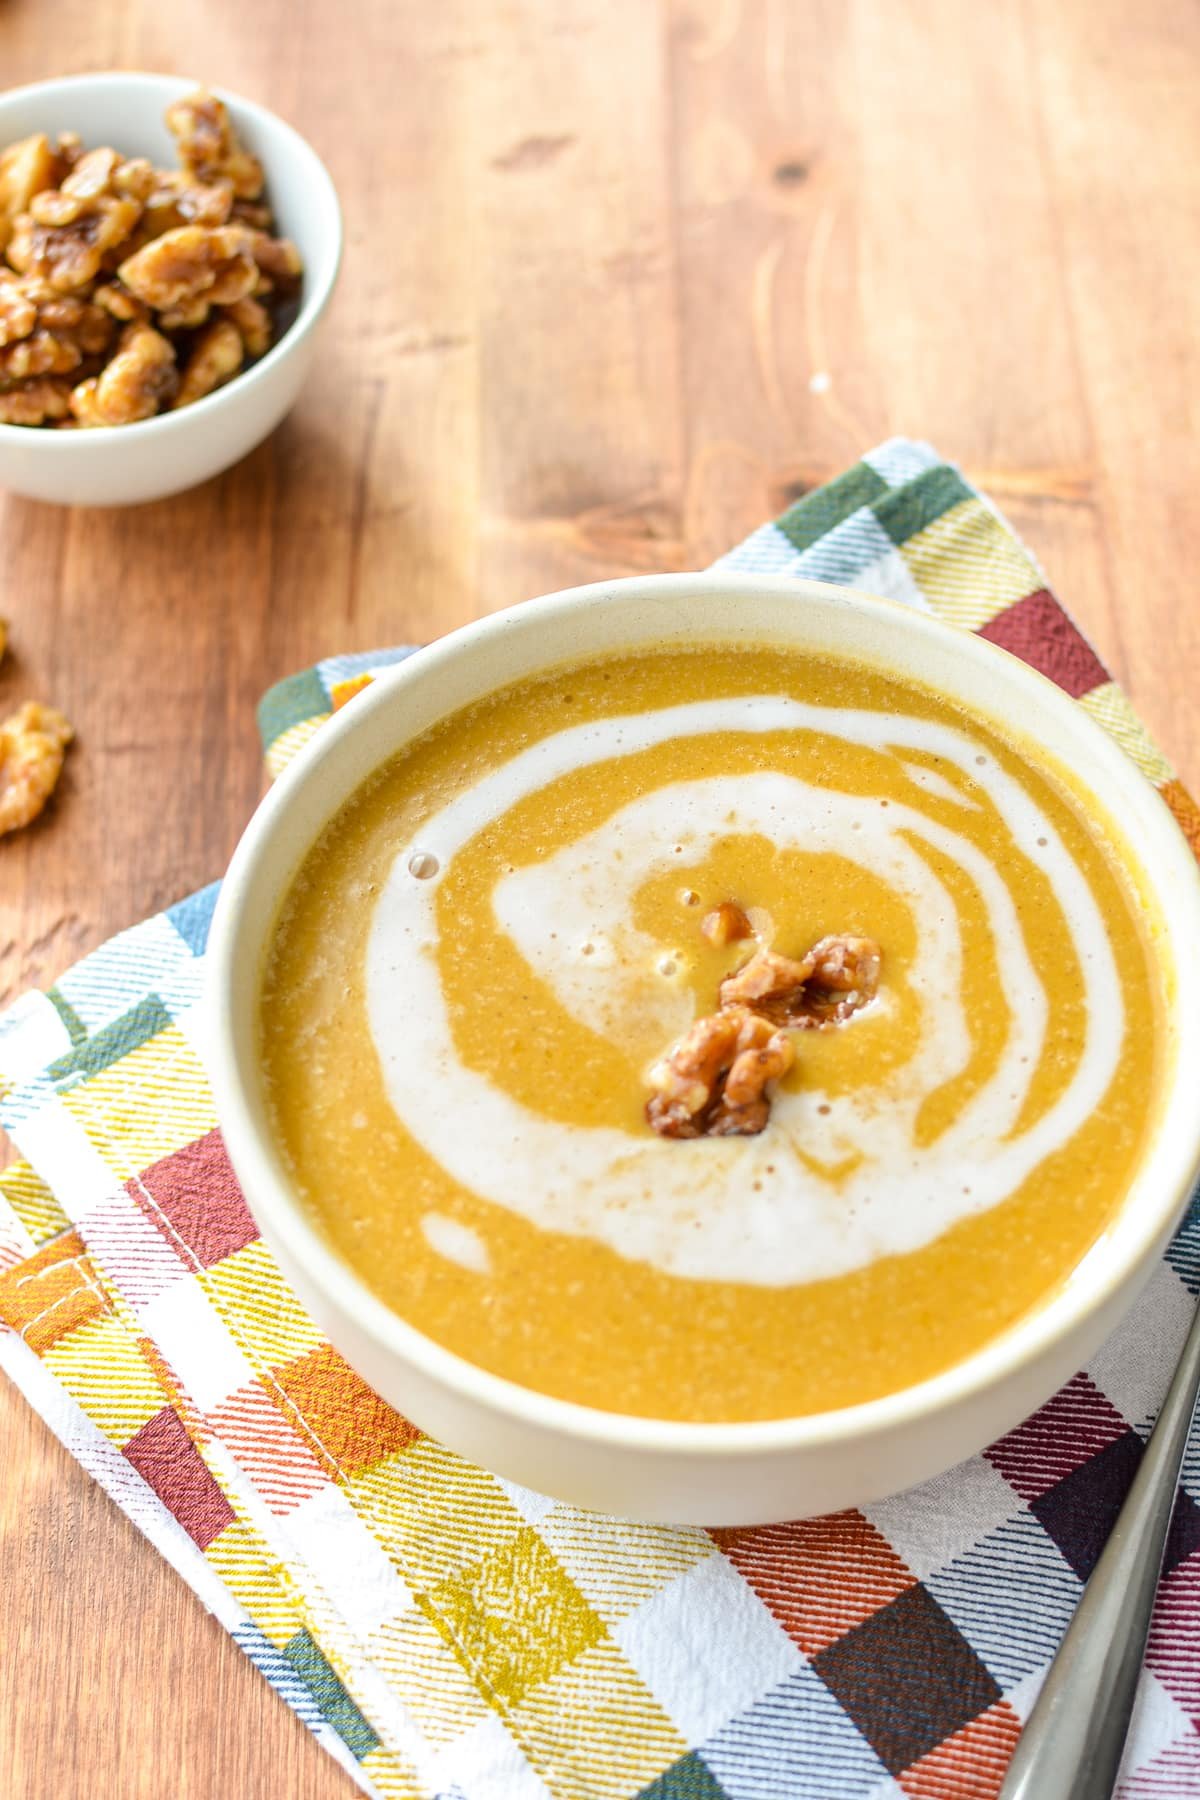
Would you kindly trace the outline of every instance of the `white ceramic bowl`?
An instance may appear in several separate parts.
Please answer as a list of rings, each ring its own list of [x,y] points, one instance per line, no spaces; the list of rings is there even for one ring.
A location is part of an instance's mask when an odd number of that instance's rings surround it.
[[[270,433],[293,404],[313,359],[316,328],[333,291],[342,252],[342,218],[332,181],[316,153],[289,125],[261,107],[218,89],[243,140],[263,164],[278,231],[296,242],[305,265],[298,317],[262,359],[214,393],[184,409],[130,425],[70,432],[0,424],[0,486],[31,498],[79,506],[117,506],[158,499],[196,485],[235,463]],[[76,131],[88,148],[109,143],[129,156],[148,156],[158,167],[178,167],[175,143],[163,120],[167,107],[199,82],[155,74],[115,72],[69,77],[19,88],[0,95],[0,147],[35,132]]]
[[[251,1209],[289,1280],[333,1342],[374,1387],[429,1433],[505,1476],[585,1506],[633,1516],[718,1525],[773,1520],[860,1504],[915,1483],[974,1453],[1038,1406],[1088,1358],[1135,1296],[1179,1220],[1200,1160],[1200,956],[1200,874],[1169,812],[1128,759],[1076,703],[1004,650],[897,604],[814,583],[703,574],[629,579],[554,595],[473,623],[399,665],[324,727],[262,803],[234,856],[217,909],[209,955],[211,1070],[225,1140]],[[1176,982],[1162,1111],[1139,1173],[1117,1219],[1053,1299],[964,1362],[924,1383],[852,1408],[776,1422],[691,1425],[620,1416],[549,1398],[483,1371],[424,1336],[386,1307],[330,1249],[294,1197],[268,1127],[257,1048],[256,1009],[265,951],[289,881],[325,823],[362,781],[407,741],[447,714],[506,683],[574,658],[647,644],[733,638],[832,652],[911,676],[986,716],[1017,722],[1027,744],[1044,745],[1120,824],[1162,911],[1161,949]]]

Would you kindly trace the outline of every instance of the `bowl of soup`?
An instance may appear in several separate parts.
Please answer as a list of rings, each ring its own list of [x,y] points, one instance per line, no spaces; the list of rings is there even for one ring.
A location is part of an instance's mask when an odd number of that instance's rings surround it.
[[[1200,874],[1170,813],[1118,746],[1063,692],[995,645],[892,602],[819,584],[728,575],[640,577],[552,595],[466,626],[383,675],[321,731],[267,795],[236,852],[217,907],[210,953],[211,1070],[228,1151],[266,1242],[330,1341],[389,1402],[459,1452],[533,1489],[623,1515],[718,1525],[779,1519],[864,1503],[944,1470],[1017,1423],[1082,1365],[1134,1298],[1179,1220],[1200,1160],[1200,1116],[1191,1093],[1200,1059]]]

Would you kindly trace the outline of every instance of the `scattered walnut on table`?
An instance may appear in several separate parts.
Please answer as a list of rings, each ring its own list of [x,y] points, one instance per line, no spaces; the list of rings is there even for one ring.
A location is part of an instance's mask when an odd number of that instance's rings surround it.
[[[30,701],[0,725],[0,836],[29,824],[40,814],[59,780],[66,748],[74,734],[66,718],[54,709]]]
[[[70,408],[79,424],[86,427],[113,426],[149,418],[175,397],[179,383],[175,349],[169,340],[150,326],[134,324],[126,328],[117,352],[98,375],[82,382],[71,393]]]
[[[177,141],[179,156],[185,170],[200,181],[227,180],[237,199],[257,201],[263,192],[264,176],[261,163],[244,148],[237,136],[224,103],[205,89],[200,89],[175,103],[166,112],[166,123]]]

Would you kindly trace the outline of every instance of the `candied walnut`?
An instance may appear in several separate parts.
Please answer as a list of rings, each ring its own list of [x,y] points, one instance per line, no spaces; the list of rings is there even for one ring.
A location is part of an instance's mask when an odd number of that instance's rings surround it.
[[[298,279],[302,271],[302,263],[298,249],[290,239],[272,237],[260,230],[251,230],[247,232],[250,243],[251,253],[260,273],[272,286],[289,286]]]
[[[270,346],[272,331],[271,319],[265,307],[253,297],[247,297],[224,309],[226,315],[235,325],[242,339],[247,358],[256,358],[262,356]]]
[[[110,192],[114,172],[121,159],[115,149],[106,146],[96,148],[81,155],[63,180],[59,191],[83,199],[95,197]],[[45,222],[56,223],[61,222],[49,217]]]
[[[736,904],[727,901],[722,903],[705,916],[700,925],[700,932],[712,946],[720,948],[752,936],[753,932],[750,922],[743,911]]]
[[[767,1087],[783,1077],[794,1064],[795,1052],[792,1040],[781,1030],[772,1031],[767,1022],[753,1015],[755,1027],[752,1040],[739,1050],[729,1070],[717,1104],[707,1119],[706,1134],[711,1136],[756,1135],[763,1130],[769,1117],[771,1100]]]
[[[31,206],[38,210],[22,213],[15,219],[7,254],[11,264],[21,272],[39,277],[61,293],[85,287],[97,277],[107,254],[125,243],[141,211],[137,201],[103,195],[86,198],[51,189],[35,196]]]
[[[75,295],[63,295],[46,288],[38,299],[38,326],[74,343],[85,356],[100,353],[108,347],[112,336],[112,320],[92,302]]]
[[[158,171],[156,184],[144,203],[140,219],[130,241],[132,253],[169,230],[177,228],[186,222],[178,207],[178,185],[184,179],[176,172]]]
[[[156,185],[157,174],[150,162],[144,158],[121,160],[112,172],[111,187],[116,194],[144,203]]]
[[[821,1019],[841,1020],[873,999],[878,990],[882,960],[880,946],[871,938],[832,934],[820,940],[809,953],[813,968],[809,983],[809,1004]]]
[[[678,1139],[710,1135],[755,1135],[764,1128],[770,1111],[768,1085],[786,1073],[795,1059],[791,1040],[753,1012],[735,1006],[701,1018],[649,1072],[653,1094],[646,1107],[646,1118],[657,1134]]]
[[[62,378],[38,377],[15,382],[9,387],[0,386],[0,423],[33,426],[65,418],[70,408],[70,385]]]
[[[157,323],[166,332],[186,331],[198,329],[207,322],[211,309],[210,302],[206,299],[202,298],[197,300],[190,300],[178,306],[163,309],[159,314]]]
[[[256,281],[256,265],[249,246],[249,235],[239,228],[186,226],[171,230],[145,245],[121,263],[118,273],[123,285],[154,309],[167,310],[202,300],[215,304],[231,304],[251,293]]]
[[[8,345],[31,334],[37,321],[36,285],[5,273],[0,278],[0,346]]]
[[[78,132],[66,131],[58,134],[56,145],[56,156],[61,169],[65,173],[69,173],[84,154],[82,140]]]
[[[184,406],[210,392],[271,346],[275,320],[253,296],[296,286],[302,263],[295,245],[274,235],[274,217],[263,191],[263,169],[237,138],[224,103],[200,89],[175,104],[167,114],[183,167],[160,171],[147,158],[127,158],[109,144],[86,148],[76,133],[62,133],[54,144],[40,133],[0,151],[0,275],[0,422],[43,424],[66,430],[146,419],[176,398]],[[182,380],[169,334],[184,334]]]
[[[0,319],[6,313],[2,295],[7,287],[18,291],[12,310],[33,307],[33,327],[29,332],[6,345],[7,330],[0,332],[0,382],[10,382],[43,375],[67,374],[79,368],[86,358],[106,350],[113,333],[113,322],[101,309],[75,295],[62,295],[35,279],[23,278],[20,283],[0,284]],[[17,324],[27,322],[23,310]]]
[[[233,221],[267,234],[273,233],[274,219],[271,207],[264,202],[255,202],[239,199],[235,199],[232,204],[231,217]]]
[[[39,222],[55,225],[72,222],[75,213],[60,198],[67,195],[74,201],[87,201],[103,196],[127,198],[141,204],[151,192],[157,179],[154,169],[146,158],[124,160],[114,148],[103,146],[79,155],[57,189],[40,196],[30,209]]]
[[[26,338],[0,350],[0,381],[20,380],[34,376],[66,374],[78,368],[83,359],[78,347],[66,339],[40,328]]]
[[[95,288],[92,298],[96,306],[102,309],[114,319],[123,323],[147,323],[150,317],[150,309],[127,290],[118,279]]]
[[[27,825],[40,814],[58,782],[66,749],[74,734],[66,718],[56,710],[30,702],[0,725],[0,836]]]
[[[242,337],[235,323],[228,319],[214,321],[197,339],[183,369],[178,393],[173,404],[177,410],[202,398],[230,379],[240,368],[244,359],[244,349]]]
[[[873,999],[878,988],[881,963],[880,947],[871,939],[849,936],[829,936],[819,941],[800,962],[772,951],[758,951],[744,966],[720,984],[720,1004],[747,1006],[779,1025],[814,1027],[840,1023]]]
[[[212,227],[224,225],[229,221],[233,204],[233,190],[227,181],[219,181],[211,184],[183,183],[178,189],[175,202],[181,221]]]
[[[789,1017],[789,1010],[794,1002],[797,1011],[802,1000],[805,986],[812,972],[811,959],[799,961],[769,950],[760,950],[720,984],[719,996],[722,1006],[743,1005],[760,1011],[782,1020]]]
[[[230,184],[223,180],[208,184],[196,182],[180,171],[155,171],[153,188],[145,199],[141,220],[134,236],[134,248],[140,248],[146,243],[186,224],[195,224],[211,227],[223,225],[229,220],[233,203],[233,193]]]
[[[44,134],[36,134],[11,144],[0,153],[0,253],[6,248],[17,216],[27,212],[35,195],[54,186],[61,165]]]
[[[114,426],[149,418],[174,397],[178,384],[174,346],[150,326],[132,325],[124,332],[119,349],[99,375],[80,383],[71,394],[70,409],[80,424],[89,427]]]
[[[69,373],[79,368],[85,359],[106,349],[113,335],[113,322],[100,308],[73,295],[61,295],[35,281],[24,290],[34,306],[34,328],[29,334],[0,349],[0,381],[14,381],[36,376]]]
[[[238,199],[257,200],[262,193],[264,182],[262,166],[242,145],[235,132],[224,103],[205,89],[199,89],[170,106],[166,114],[166,123],[177,141],[180,159],[186,171],[202,181],[227,180]]]

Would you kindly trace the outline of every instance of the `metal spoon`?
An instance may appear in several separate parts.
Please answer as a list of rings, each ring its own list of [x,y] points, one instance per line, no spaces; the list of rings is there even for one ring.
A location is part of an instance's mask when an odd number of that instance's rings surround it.
[[[998,1800],[1108,1800],[1114,1791],[1136,1695],[1180,1473],[1200,1389],[1200,1315],[1198,1311],[1132,1486],[1053,1662],[1015,1752]]]

